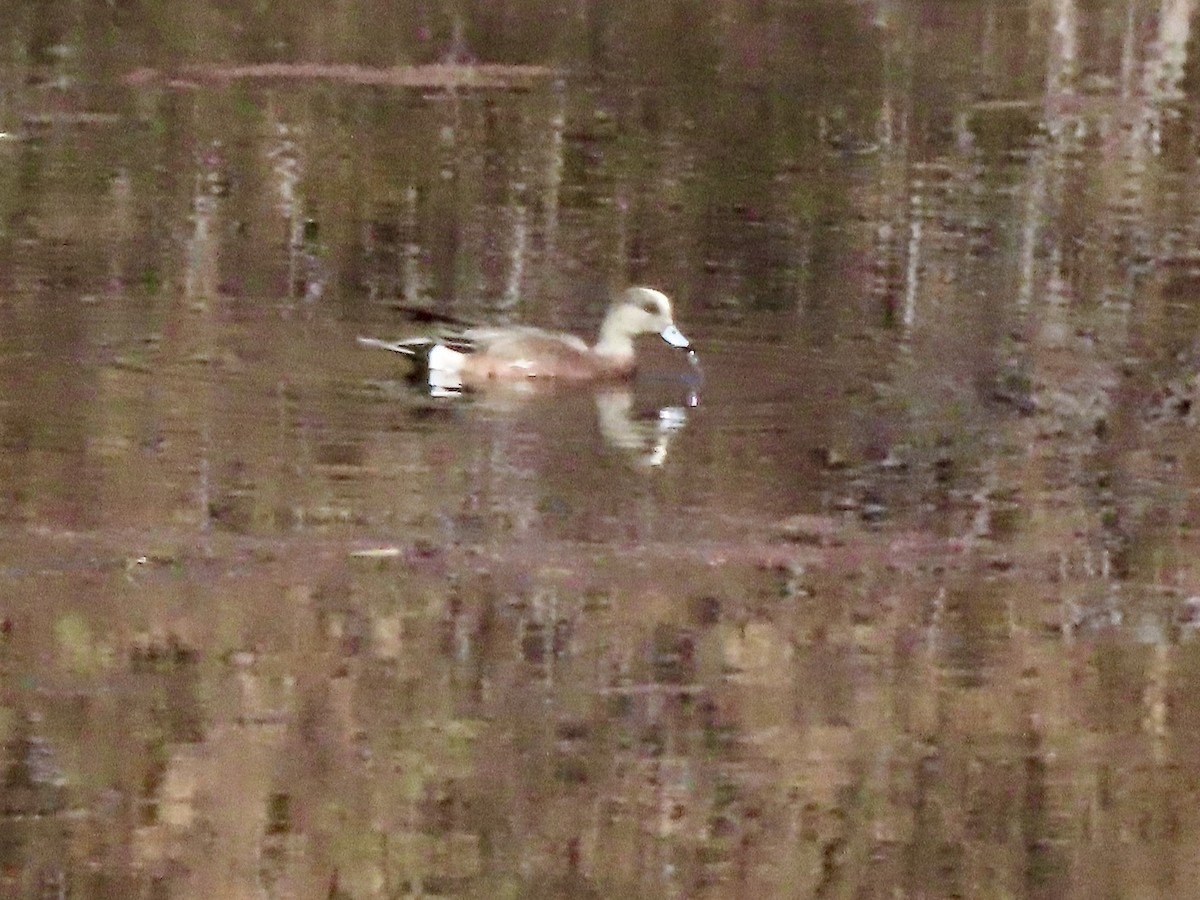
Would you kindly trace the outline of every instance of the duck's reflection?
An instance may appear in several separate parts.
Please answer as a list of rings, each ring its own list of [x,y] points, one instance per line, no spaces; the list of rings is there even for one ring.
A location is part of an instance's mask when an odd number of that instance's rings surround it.
[[[684,405],[671,405],[659,407],[648,415],[635,415],[633,390],[622,385],[596,391],[595,400],[600,433],[607,445],[628,455],[637,465],[649,468],[659,467],[666,461],[671,443],[686,425],[689,409],[698,405],[698,397],[694,390],[689,392]]]
[[[659,405],[635,404],[635,389],[629,385],[622,384],[596,388],[593,394],[600,436],[607,447],[620,452],[640,468],[652,469],[662,466],[666,462],[671,444],[687,424],[689,412],[700,404],[696,387],[689,387],[678,403]],[[431,398],[472,398],[472,402],[495,412],[515,414],[518,407],[536,401],[535,395],[557,393],[553,391],[538,391],[534,382],[506,386],[506,390],[495,390],[482,393],[469,390],[453,378],[443,380],[431,378],[428,383],[420,385],[420,392]],[[413,390],[411,381],[406,387],[407,392]],[[401,386],[393,382],[393,388]]]

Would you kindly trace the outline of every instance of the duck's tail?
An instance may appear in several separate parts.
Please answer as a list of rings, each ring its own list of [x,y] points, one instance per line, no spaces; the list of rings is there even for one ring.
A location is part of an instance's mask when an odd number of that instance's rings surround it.
[[[357,341],[360,345],[387,350],[409,356],[415,356],[429,348],[433,342],[427,337],[415,337],[391,341],[362,336],[358,336]]]

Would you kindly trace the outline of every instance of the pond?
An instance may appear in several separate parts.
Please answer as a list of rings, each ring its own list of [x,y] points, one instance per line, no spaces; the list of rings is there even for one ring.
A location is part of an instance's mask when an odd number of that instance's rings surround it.
[[[1195,883],[1200,665],[1195,375],[1200,354],[1200,162],[1195,125],[1194,0],[977,0],[762,0],[463,3],[270,7],[247,4],[41,4],[0,27],[0,590],[0,894],[44,897],[291,897],[1172,896]],[[593,340],[610,300],[630,284],[664,291],[698,362],[650,334],[638,339],[635,377],[580,383],[539,379],[432,391],[408,358],[359,342],[411,338],[449,322],[540,326]]]

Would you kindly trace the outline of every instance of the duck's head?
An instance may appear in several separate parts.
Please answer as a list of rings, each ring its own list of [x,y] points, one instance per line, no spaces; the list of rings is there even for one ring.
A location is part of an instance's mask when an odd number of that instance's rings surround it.
[[[632,287],[623,292],[612,304],[601,327],[597,351],[619,353],[632,352],[632,338],[642,334],[657,333],[670,345],[680,348],[689,348],[690,342],[674,323],[670,300],[664,293],[647,287]]]

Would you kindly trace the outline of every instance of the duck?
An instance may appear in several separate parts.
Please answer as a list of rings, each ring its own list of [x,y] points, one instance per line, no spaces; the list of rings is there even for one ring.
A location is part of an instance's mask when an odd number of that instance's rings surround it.
[[[574,335],[525,325],[477,326],[391,341],[359,336],[360,345],[385,349],[413,358],[418,364],[417,376],[428,375],[430,387],[452,390],[482,387],[489,384],[551,380],[556,382],[615,381],[630,379],[636,371],[635,337],[656,333],[670,346],[688,351],[695,362],[691,342],[675,324],[670,299],[662,291],[637,285],[624,290],[610,304],[593,345]]]

